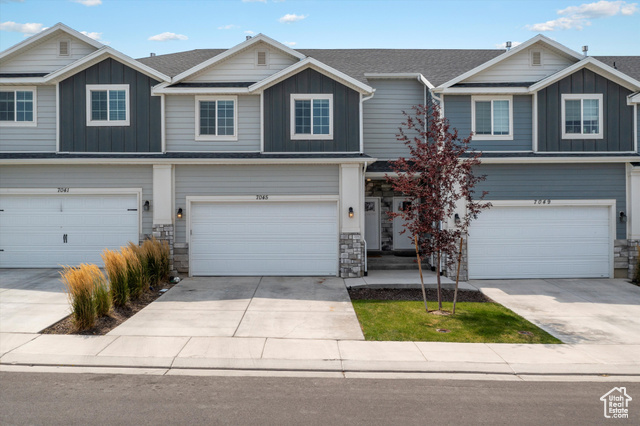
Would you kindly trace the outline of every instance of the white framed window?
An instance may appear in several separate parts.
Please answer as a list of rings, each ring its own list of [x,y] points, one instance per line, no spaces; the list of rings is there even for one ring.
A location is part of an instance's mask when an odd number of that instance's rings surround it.
[[[211,141],[220,140],[233,141],[237,140],[237,96],[196,96],[195,101],[196,120],[195,123],[195,140],[202,141]]]
[[[99,85],[86,85],[86,126],[130,126],[130,107],[129,84],[101,84]]]
[[[562,135],[562,139],[603,139],[603,94],[561,94]]]
[[[71,41],[67,39],[63,39],[58,41],[58,56],[62,57],[69,56],[70,56],[71,45]]]
[[[530,53],[530,66],[535,67],[539,67],[543,65],[543,54],[541,50],[531,50]]]
[[[473,140],[513,140],[513,101],[512,96],[472,96],[472,124]]]
[[[328,140],[333,139],[333,94],[291,94],[291,102],[290,106],[291,140],[304,140],[315,139]]]
[[[37,92],[35,86],[15,86],[13,87],[5,86],[0,88],[0,127],[33,127],[37,125]]]
[[[269,63],[269,51],[267,50],[257,50],[256,52],[255,63],[256,67],[268,67]]]

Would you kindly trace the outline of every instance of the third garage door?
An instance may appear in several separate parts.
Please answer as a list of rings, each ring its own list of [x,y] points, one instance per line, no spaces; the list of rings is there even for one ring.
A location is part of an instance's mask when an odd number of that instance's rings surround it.
[[[258,202],[254,203],[238,202],[192,202],[191,207],[190,268],[192,276],[244,275],[337,275],[338,255],[338,241],[337,202]]]

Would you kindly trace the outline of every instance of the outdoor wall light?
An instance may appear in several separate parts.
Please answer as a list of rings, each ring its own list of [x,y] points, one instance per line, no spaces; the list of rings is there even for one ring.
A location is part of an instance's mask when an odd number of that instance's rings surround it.
[[[458,225],[461,223],[461,219],[459,214],[457,212],[454,216],[455,223]]]
[[[182,219],[183,217],[183,209],[181,208],[179,208],[177,212],[177,217],[178,219]]]
[[[143,206],[144,211],[149,211],[150,207],[150,202],[147,200],[146,200]]]
[[[619,218],[620,222],[624,223],[627,222],[627,216],[624,211],[620,211],[619,214]]]
[[[353,218],[354,216],[354,212],[353,207],[349,207],[349,211],[348,212],[349,218]]]

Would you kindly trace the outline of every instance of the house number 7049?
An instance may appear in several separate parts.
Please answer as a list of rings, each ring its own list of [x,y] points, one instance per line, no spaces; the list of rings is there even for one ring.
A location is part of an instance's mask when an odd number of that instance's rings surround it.
[[[534,200],[534,204],[550,204],[551,202],[551,200],[547,200],[549,199],[545,200]]]
[[[58,187],[57,190],[58,193],[67,193],[69,192],[69,188],[67,187]]]

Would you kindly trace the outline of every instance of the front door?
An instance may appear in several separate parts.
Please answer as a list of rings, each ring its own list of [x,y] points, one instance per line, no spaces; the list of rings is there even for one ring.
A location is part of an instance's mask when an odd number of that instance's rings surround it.
[[[393,244],[394,250],[414,250],[413,236],[407,231],[403,233],[401,232],[405,229],[404,225],[406,222],[402,217],[394,217],[393,222]],[[401,197],[393,197],[393,212],[396,213],[403,211],[411,206],[411,202],[407,198]]]
[[[380,198],[365,198],[365,239],[368,250],[380,250]]]

